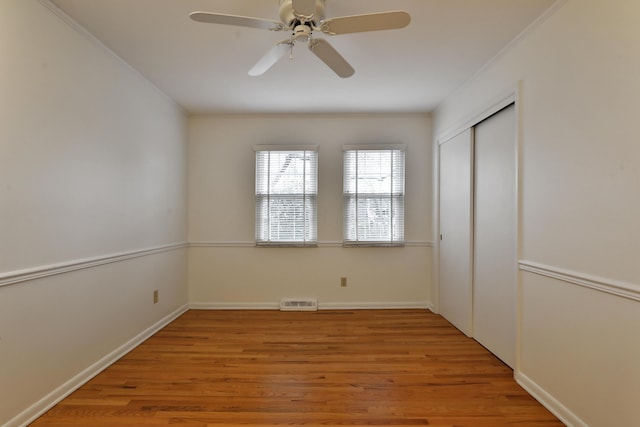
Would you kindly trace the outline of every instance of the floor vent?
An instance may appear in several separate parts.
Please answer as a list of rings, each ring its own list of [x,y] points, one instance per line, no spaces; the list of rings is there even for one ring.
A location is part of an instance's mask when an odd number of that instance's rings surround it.
[[[313,298],[295,299],[288,298],[286,299],[280,299],[280,311],[317,311],[317,300]]]

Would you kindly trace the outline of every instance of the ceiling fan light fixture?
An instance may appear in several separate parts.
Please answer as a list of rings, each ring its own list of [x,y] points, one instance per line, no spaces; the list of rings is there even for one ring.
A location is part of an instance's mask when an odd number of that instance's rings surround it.
[[[297,22],[304,23],[309,22],[315,25],[325,18],[326,0],[280,0],[279,13],[281,21],[288,26],[292,26]]]
[[[293,31],[292,38],[292,43],[300,41],[301,42],[306,42],[310,40],[312,32],[311,28],[307,25],[300,24],[295,27]]]

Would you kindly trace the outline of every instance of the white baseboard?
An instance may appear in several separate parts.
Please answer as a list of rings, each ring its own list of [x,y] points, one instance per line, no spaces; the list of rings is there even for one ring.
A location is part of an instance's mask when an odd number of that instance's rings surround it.
[[[566,425],[569,427],[589,427],[588,424],[583,421],[575,414],[549,393],[536,383],[521,372],[516,372],[515,377],[516,382],[551,412]]]
[[[79,373],[58,387],[38,401],[13,418],[8,421],[3,427],[22,427],[28,425],[62,400],[94,377],[171,322],[189,309],[188,305],[184,305],[157,322],[118,348]]]
[[[318,301],[318,310],[348,310],[371,309],[426,309],[433,311],[433,305],[430,301],[407,302],[387,302],[335,303],[329,302],[325,303]],[[190,308],[196,310],[279,310],[279,302],[269,303],[248,303],[236,302],[225,303],[205,302],[195,302],[190,304]]]

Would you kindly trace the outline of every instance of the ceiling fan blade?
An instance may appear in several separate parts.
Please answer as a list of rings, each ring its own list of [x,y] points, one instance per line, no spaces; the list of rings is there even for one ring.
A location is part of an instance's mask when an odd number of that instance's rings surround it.
[[[402,11],[392,11],[379,13],[339,17],[330,19],[322,23],[321,29],[325,34],[334,35],[363,32],[385,30],[404,28],[410,23],[411,19],[409,13]]]
[[[251,69],[248,74],[251,76],[258,76],[263,74],[269,69],[285,54],[291,49],[291,45],[289,40],[285,40],[280,42],[266,53]]]
[[[195,21],[200,22],[247,27],[272,30],[277,31],[283,30],[284,26],[281,22],[268,20],[257,18],[221,14],[197,11],[190,13],[190,18]]]
[[[312,39],[309,43],[309,49],[341,78],[347,78],[352,76],[355,71],[347,61],[324,39]]]
[[[292,6],[293,12],[295,16],[300,17],[311,19],[315,12],[316,0],[292,0]]]

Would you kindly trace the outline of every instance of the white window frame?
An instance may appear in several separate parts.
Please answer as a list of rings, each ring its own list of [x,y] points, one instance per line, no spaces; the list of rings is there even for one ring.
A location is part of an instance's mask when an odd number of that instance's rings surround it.
[[[255,157],[255,199],[256,208],[255,217],[255,246],[317,247],[317,195],[318,181],[317,177],[318,157],[318,146],[314,145],[258,145],[254,147]],[[315,171],[307,171],[305,161],[305,170],[302,176],[303,181],[301,187],[303,192],[292,194],[282,194],[274,193],[271,184],[272,170],[260,171],[261,165],[259,160],[261,153],[272,153],[275,152],[299,152],[306,156],[308,152],[313,154],[315,163],[313,166]],[[271,229],[272,223],[269,217],[271,213],[271,200],[289,197],[301,197],[303,201],[302,205],[304,210],[303,217],[305,222],[299,239],[285,240],[274,239]],[[266,174],[266,189],[258,180]],[[267,205],[266,212],[263,208],[265,201]],[[310,203],[311,212],[306,210]],[[266,231],[262,224],[267,224]],[[259,191],[260,187],[267,192]]]
[[[343,247],[377,246],[388,247],[403,247],[405,243],[404,226],[405,184],[406,144],[360,144],[358,145],[343,145]],[[395,166],[392,162],[389,175],[391,176],[390,191],[386,193],[367,194],[359,191],[358,186],[358,152],[371,151],[375,152],[386,151],[403,153],[400,157],[401,164],[397,165],[401,172],[398,176],[398,170],[394,171]],[[376,239],[370,236],[358,234],[361,228],[356,224],[361,215],[359,200],[373,200],[371,199],[389,200],[390,218],[388,239]],[[347,165],[349,155],[356,155],[355,176],[348,176],[349,172]],[[401,177],[401,183],[393,182],[393,176]],[[348,181],[355,179],[355,189]],[[363,202],[362,207],[367,205]]]

